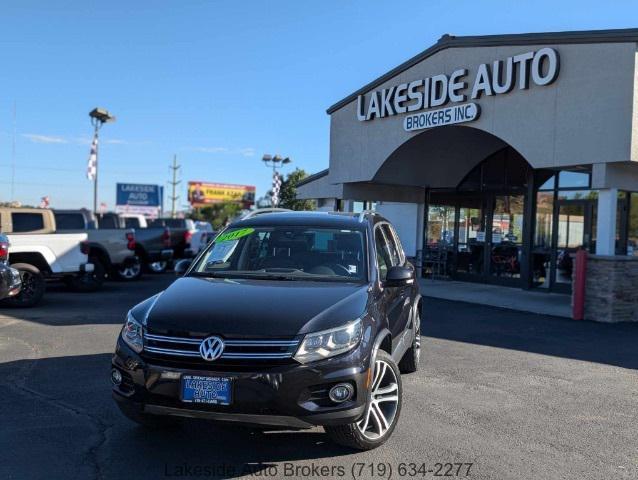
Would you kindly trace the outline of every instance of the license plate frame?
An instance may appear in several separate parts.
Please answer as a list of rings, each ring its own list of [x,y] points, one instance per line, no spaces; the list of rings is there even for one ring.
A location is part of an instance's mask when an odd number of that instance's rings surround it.
[[[206,375],[189,375],[182,375],[180,381],[180,399],[183,403],[211,405],[220,405],[227,406],[232,404],[233,396],[233,377]]]

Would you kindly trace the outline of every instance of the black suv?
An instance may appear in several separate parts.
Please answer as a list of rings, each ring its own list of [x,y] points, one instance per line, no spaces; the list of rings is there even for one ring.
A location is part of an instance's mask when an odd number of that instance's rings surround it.
[[[402,405],[401,372],[415,372],[419,364],[421,300],[413,266],[407,260],[396,233],[388,221],[374,213],[354,214],[292,212],[261,215],[234,223],[219,235],[189,266],[184,259],[175,269],[183,275],[164,291],[130,309],[112,360],[113,395],[124,415],[141,424],[151,426],[170,424],[179,416],[255,425],[306,429],[320,424],[335,442],[359,449],[371,449],[387,441],[397,423]]]

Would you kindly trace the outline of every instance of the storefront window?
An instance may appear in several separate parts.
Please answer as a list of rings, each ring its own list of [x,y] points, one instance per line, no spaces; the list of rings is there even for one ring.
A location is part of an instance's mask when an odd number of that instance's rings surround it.
[[[430,205],[428,209],[427,235],[426,240],[428,245],[448,244],[452,244],[454,239],[454,225],[455,207],[447,205]]]
[[[590,173],[586,172],[564,171],[559,172],[559,189],[572,188],[590,188]]]
[[[537,194],[536,215],[536,229],[534,239],[534,247],[551,248],[552,238],[553,209],[554,197],[553,192],[540,192]]]
[[[522,249],[524,206],[524,195],[519,195],[496,196],[492,221],[490,267],[490,271],[492,275],[500,277],[520,278],[520,264]]]
[[[629,216],[627,232],[627,255],[634,256],[638,256],[638,193],[630,193]]]

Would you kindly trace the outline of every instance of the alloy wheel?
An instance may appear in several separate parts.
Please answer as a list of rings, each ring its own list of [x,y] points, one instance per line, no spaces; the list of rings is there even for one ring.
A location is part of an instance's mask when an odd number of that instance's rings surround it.
[[[420,360],[421,348],[421,343],[420,322],[421,324],[420,314],[417,313],[415,321],[415,334],[414,349],[414,353],[417,366]]]
[[[153,272],[160,273],[167,269],[167,262],[163,261],[159,261],[157,262],[153,262],[149,263],[149,267]]]
[[[371,391],[369,404],[363,419],[358,422],[357,426],[362,435],[370,440],[376,440],[384,436],[391,428],[395,420],[399,402],[399,391],[397,379],[394,369],[384,360],[377,360],[375,363],[374,376]]]
[[[34,295],[36,286],[36,281],[34,276],[30,272],[26,271],[20,271],[21,277],[22,286],[20,290],[24,297],[29,297]]]
[[[124,278],[127,279],[131,279],[135,278],[140,274],[141,270],[141,264],[137,263],[134,264],[129,266],[124,267],[117,272]]]

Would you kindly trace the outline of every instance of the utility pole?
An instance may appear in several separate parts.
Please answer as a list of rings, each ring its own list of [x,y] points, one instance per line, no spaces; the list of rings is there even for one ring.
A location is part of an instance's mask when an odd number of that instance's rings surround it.
[[[171,218],[176,218],[176,201],[180,198],[177,194],[176,189],[177,185],[181,183],[181,180],[177,180],[177,172],[181,169],[181,165],[177,165],[177,157],[178,156],[174,155],[172,166],[168,166],[172,171],[172,181],[167,182],[172,186],[171,205]]]

